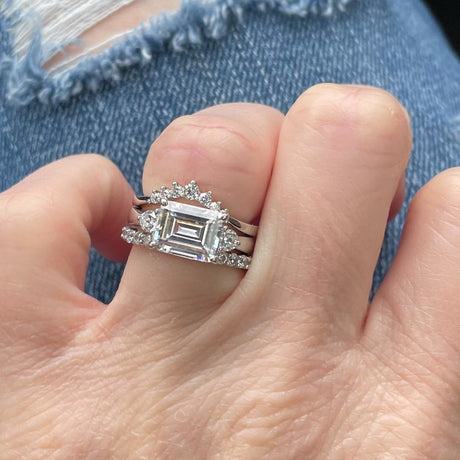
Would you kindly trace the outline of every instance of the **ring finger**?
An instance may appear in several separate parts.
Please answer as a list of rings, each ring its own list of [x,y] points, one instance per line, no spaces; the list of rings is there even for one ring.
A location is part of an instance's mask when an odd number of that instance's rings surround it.
[[[173,181],[184,185],[195,179],[202,192],[212,191],[212,200],[222,202],[222,208],[227,208],[231,216],[248,223],[257,223],[264,200],[270,177],[283,115],[279,111],[263,105],[246,103],[231,103],[211,107],[194,114],[181,117],[172,122],[152,146],[146,160],[143,178],[144,195],[149,196],[153,189],[171,185]],[[111,322],[132,315],[151,316],[169,322],[188,324],[206,315],[232,293],[246,271],[221,265],[192,261],[162,253],[143,246],[133,246],[120,287],[108,314]]]

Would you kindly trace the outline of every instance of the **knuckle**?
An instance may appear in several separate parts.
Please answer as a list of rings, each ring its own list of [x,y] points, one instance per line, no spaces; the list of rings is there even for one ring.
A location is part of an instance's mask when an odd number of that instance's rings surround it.
[[[7,239],[13,246],[15,241],[19,241],[21,245],[34,241],[37,235],[40,234],[43,226],[53,209],[53,199],[51,194],[38,194],[31,191],[21,191],[17,193],[13,190],[9,190],[0,194],[0,239]]]
[[[90,170],[96,170],[100,172],[114,170],[118,171],[117,166],[108,158],[100,154],[94,153],[85,153],[71,156],[66,158],[72,159],[74,156],[82,160],[81,164],[86,167]]]
[[[91,180],[95,180],[103,184],[103,188],[108,187],[114,177],[121,175],[121,172],[113,161],[101,154],[93,153],[82,153],[62,158],[56,161],[64,163],[69,162],[68,167],[73,169],[74,171],[78,171],[78,175],[83,178],[87,178],[91,177]]]
[[[38,194],[31,190],[27,190],[16,193],[13,191],[6,191],[0,195],[0,204],[2,220],[7,222],[13,219],[20,219],[25,223],[29,220],[36,218],[38,213],[39,214],[53,208],[53,201],[52,194]]]
[[[388,148],[390,144],[402,146],[408,156],[412,142],[412,136],[407,113],[397,98],[385,90],[376,87],[366,86],[359,86],[322,83],[307,89],[296,101],[286,116],[286,122],[292,124],[298,129],[309,129],[317,133],[322,137],[334,135],[349,135],[351,129],[365,151],[371,142],[376,146],[372,150],[373,154],[380,144],[383,152],[387,154],[393,150]]]
[[[110,159],[100,154],[90,153],[85,154],[81,154],[81,160],[80,164],[81,170],[79,173],[82,178],[89,177],[98,184],[100,190],[108,190],[112,188],[115,178],[121,179],[122,182],[126,180],[117,165]]]
[[[151,146],[144,170],[148,174],[155,169],[152,163],[162,163],[165,167],[169,163],[178,174],[188,176],[193,174],[193,177],[184,177],[185,180],[192,178],[198,179],[198,176],[204,176],[204,182],[211,180],[212,175],[224,171],[250,176],[257,174],[257,162],[254,153],[261,150],[261,143],[256,134],[251,128],[238,121],[215,115],[203,115],[195,114],[180,117],[171,123]],[[178,165],[180,165],[180,171],[176,171]]]
[[[236,148],[246,151],[254,148],[253,133],[249,131],[247,127],[238,121],[215,115],[203,115],[196,114],[182,116],[173,121],[165,130],[158,139],[159,143],[163,146],[172,145],[183,145],[200,146],[208,144],[214,147],[219,146],[223,148]]]

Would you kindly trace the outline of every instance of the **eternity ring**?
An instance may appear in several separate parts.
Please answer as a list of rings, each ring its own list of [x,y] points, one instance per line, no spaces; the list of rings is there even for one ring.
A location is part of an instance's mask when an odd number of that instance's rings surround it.
[[[212,191],[201,192],[195,180],[193,180],[184,187],[173,181],[171,189],[163,186],[158,190],[153,190],[150,196],[136,196],[133,201],[133,206],[130,212],[127,226],[123,227],[121,237],[130,244],[144,245],[162,252],[202,262],[222,264],[247,270],[250,264],[257,234],[258,226],[249,224],[230,216],[227,209],[221,209],[221,203],[212,199]],[[201,206],[184,203],[184,200],[198,202]]]

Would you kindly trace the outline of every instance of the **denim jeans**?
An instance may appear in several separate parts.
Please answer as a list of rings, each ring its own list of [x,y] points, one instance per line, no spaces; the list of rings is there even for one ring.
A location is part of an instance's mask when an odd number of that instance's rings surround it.
[[[216,4],[199,5],[198,0],[192,1],[170,20],[156,26],[152,25],[100,55],[84,60],[64,76],[52,77],[39,68],[40,42],[34,42],[24,63],[15,62],[6,17],[0,19],[0,49],[3,71],[0,89],[0,190],[4,190],[37,168],[58,158],[80,152],[97,152],[106,156],[118,165],[135,190],[140,191],[143,164],[150,145],[163,129],[175,118],[214,104],[232,101],[247,101],[268,104],[285,112],[307,87],[320,82],[361,83],[385,88],[401,100],[411,114],[414,145],[406,176],[407,192],[402,211],[388,227],[374,278],[374,290],[380,284],[396,252],[408,202],[417,190],[440,170],[460,164],[460,63],[433,18],[420,0],[218,0]],[[104,302],[111,301],[124,266],[105,260],[93,251],[91,255],[86,290]]]

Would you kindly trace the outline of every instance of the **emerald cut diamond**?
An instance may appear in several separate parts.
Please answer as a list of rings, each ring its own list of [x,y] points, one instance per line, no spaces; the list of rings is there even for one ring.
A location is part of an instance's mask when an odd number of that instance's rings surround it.
[[[211,262],[215,260],[217,252],[221,230],[224,224],[222,213],[217,210],[207,209],[191,205],[173,201],[169,201],[167,205],[160,208],[157,212],[155,230],[153,236],[157,249],[163,252],[172,254],[186,258],[206,262]]]

